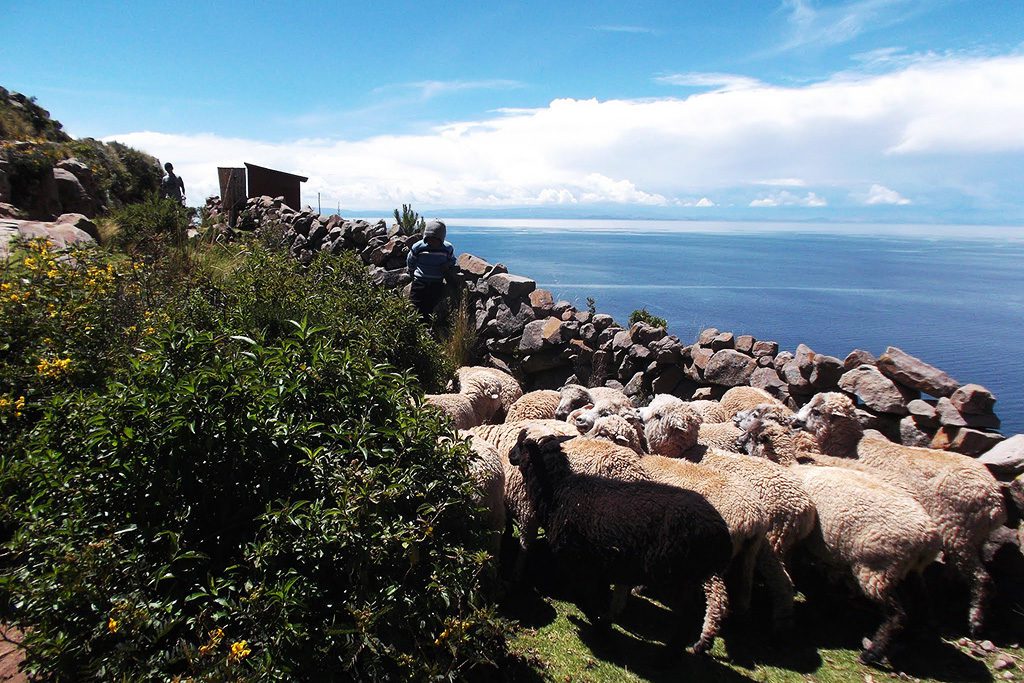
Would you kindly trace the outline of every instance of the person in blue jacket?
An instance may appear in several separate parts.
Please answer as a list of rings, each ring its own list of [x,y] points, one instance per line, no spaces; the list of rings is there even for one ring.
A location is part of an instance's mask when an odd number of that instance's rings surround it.
[[[411,248],[407,257],[407,268],[412,277],[411,292],[411,300],[425,323],[429,321],[432,313],[444,294],[444,279],[456,266],[453,245],[445,240],[446,234],[446,224],[438,220],[431,220],[426,223],[422,239],[416,242]]]

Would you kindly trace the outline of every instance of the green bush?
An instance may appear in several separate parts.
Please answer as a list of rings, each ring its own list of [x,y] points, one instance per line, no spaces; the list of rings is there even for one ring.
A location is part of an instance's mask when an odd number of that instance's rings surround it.
[[[45,239],[17,243],[0,273],[0,452],[32,416],[38,414],[40,405],[53,394],[73,388],[100,387],[117,369],[125,366],[133,348],[138,346],[161,325],[160,303],[164,295],[152,282],[151,273],[141,262],[112,257],[96,247],[78,248],[67,254],[57,253]],[[12,406],[21,400],[22,409],[15,411]]]
[[[189,223],[187,210],[178,203],[166,198],[159,198],[154,192],[146,201],[128,205],[112,214],[112,218],[118,224],[118,230],[113,240],[113,246],[131,251],[138,251],[151,254],[159,254],[170,246],[179,246],[184,244]]]
[[[425,228],[425,220],[407,204],[403,204],[401,214],[397,208],[393,212],[400,234],[407,235],[421,234]]]
[[[267,341],[176,328],[156,338],[157,346],[134,361],[133,372],[101,393],[60,396],[14,457],[0,461],[0,477],[18,496],[19,530],[10,545],[13,568],[0,583],[11,610],[7,620],[24,630],[28,672],[61,680],[170,680],[176,676],[205,680],[294,680],[303,678],[396,680],[464,678],[472,667],[503,654],[503,635],[479,596],[479,581],[487,564],[483,523],[470,500],[467,446],[440,438],[448,430],[441,418],[416,406],[419,390],[412,379],[334,342],[328,330],[299,324]]]
[[[668,325],[665,319],[654,315],[648,312],[646,308],[642,308],[633,311],[630,315],[629,320],[630,327],[637,322],[643,322],[655,327],[660,327],[666,329]]]
[[[193,287],[188,298],[175,307],[182,324],[221,330],[230,334],[249,334],[253,330],[272,338],[289,329],[288,320],[305,318],[328,329],[336,340],[371,357],[376,361],[412,371],[428,391],[440,391],[451,376],[453,367],[443,349],[417,321],[418,317],[408,300],[372,283],[364,265],[355,253],[348,252],[335,256],[321,253],[307,268],[284,252],[251,244],[240,266],[226,282]]]

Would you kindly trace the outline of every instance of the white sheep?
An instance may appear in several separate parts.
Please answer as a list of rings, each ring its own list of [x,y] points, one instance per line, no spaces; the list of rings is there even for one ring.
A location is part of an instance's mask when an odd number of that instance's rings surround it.
[[[982,546],[991,533],[1005,522],[1007,515],[999,485],[984,465],[966,456],[939,450],[906,446],[891,442],[876,432],[864,430],[856,417],[854,403],[846,395],[835,392],[817,394],[793,418],[794,425],[805,427],[814,438],[821,453],[855,460],[878,477],[910,493],[934,519],[941,535],[944,560],[969,584],[971,591],[969,626],[972,635],[977,635],[982,628],[985,608],[991,588],[991,580],[982,560]]]
[[[565,420],[573,410],[589,405],[599,405],[609,414],[626,412],[634,408],[632,401],[620,390],[608,387],[599,387],[587,388],[577,384],[567,384],[560,389],[560,402],[556,410],[555,419]]]
[[[831,566],[848,569],[862,592],[882,607],[885,618],[861,656],[863,662],[876,665],[885,657],[894,637],[904,628],[907,617],[905,592],[920,586],[920,574],[936,557],[941,547],[939,529],[925,510],[912,496],[872,475],[852,468],[797,464],[800,453],[783,452],[795,443],[788,435],[788,428],[772,418],[749,417],[741,421],[745,431],[741,439],[751,455],[789,463],[789,471],[798,477],[813,503],[817,514],[817,524],[804,547]]]
[[[702,417],[702,421],[707,424],[727,422],[731,417],[725,410],[719,402],[705,399],[688,401],[689,405]]]
[[[784,567],[784,562],[790,550],[812,531],[815,518],[814,506],[797,479],[782,467],[765,461],[757,461],[697,443],[703,427],[697,414],[688,403],[666,395],[655,397],[648,407],[640,410],[647,447],[651,453],[668,457],[692,460],[716,472],[741,478],[752,490],[767,516],[766,534],[770,545],[758,560],[758,566],[772,595],[776,626],[785,626],[791,617],[794,592],[792,582]],[[730,424],[733,431],[739,435],[739,429]]]
[[[496,368],[481,366],[462,366],[456,372],[456,381],[459,391],[465,391],[466,385],[476,380],[485,379],[490,380],[492,384],[496,383],[500,399],[499,408],[492,417],[497,422],[503,421],[508,410],[523,394],[522,388],[517,380],[507,373]]]
[[[755,407],[759,405],[768,404],[776,407],[780,411],[792,416],[792,411],[787,406],[764,390],[759,388],[748,386],[737,386],[726,391],[719,402],[726,416],[726,422],[738,413]]]
[[[473,379],[463,383],[460,393],[434,394],[426,394],[423,403],[436,407],[451,418],[454,428],[465,430],[487,422],[500,407],[500,395],[494,382]]]
[[[502,457],[491,443],[468,431],[460,431],[458,437],[469,440],[469,445],[476,457],[471,460],[469,470],[476,492],[475,500],[479,506],[487,510],[488,527],[493,533],[492,553],[496,559],[500,550],[501,536],[506,524],[505,485],[505,467]]]
[[[510,406],[505,417],[504,422],[518,422],[524,420],[547,419],[554,419],[561,397],[559,391],[549,390],[535,390],[524,394]]]

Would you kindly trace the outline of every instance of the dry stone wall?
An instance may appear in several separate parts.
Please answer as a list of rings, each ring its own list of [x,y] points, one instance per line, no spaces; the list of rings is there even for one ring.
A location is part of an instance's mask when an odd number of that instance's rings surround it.
[[[684,399],[718,398],[730,387],[745,385],[761,388],[796,410],[818,392],[842,391],[856,398],[861,423],[902,444],[947,449],[978,457],[1003,440],[993,394],[977,384],[960,384],[943,371],[893,346],[879,356],[857,348],[842,359],[818,353],[802,343],[794,351],[780,350],[778,342],[706,328],[691,345],[641,321],[626,329],[608,315],[578,310],[567,301],[557,301],[528,277],[509,273],[506,267],[464,253],[458,257],[458,279],[484,356],[481,362],[510,372],[522,381],[524,390],[557,388],[567,383],[621,388],[639,405],[656,393],[669,393]],[[382,220],[372,223],[319,215],[309,208],[298,211],[283,204],[283,198],[249,198],[239,223],[240,229],[280,230],[283,244],[299,261],[308,262],[320,251],[356,250],[381,286],[403,288],[410,280],[405,268],[406,255],[419,236],[405,236]],[[1007,473],[1024,470],[1024,449],[1016,445],[1000,456]]]

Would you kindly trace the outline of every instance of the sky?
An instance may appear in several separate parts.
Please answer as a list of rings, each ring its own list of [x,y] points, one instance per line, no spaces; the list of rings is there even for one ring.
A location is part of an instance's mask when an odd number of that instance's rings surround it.
[[[663,1],[377,2],[73,2],[1,0],[0,85],[36,97],[73,136],[122,141],[175,164],[194,206],[218,192],[216,167],[253,163],[304,175],[303,202],[351,215],[385,211],[407,202],[428,215],[650,217],[696,219],[858,221],[1024,225],[1024,3],[1019,0],[778,0],[695,2]]]

